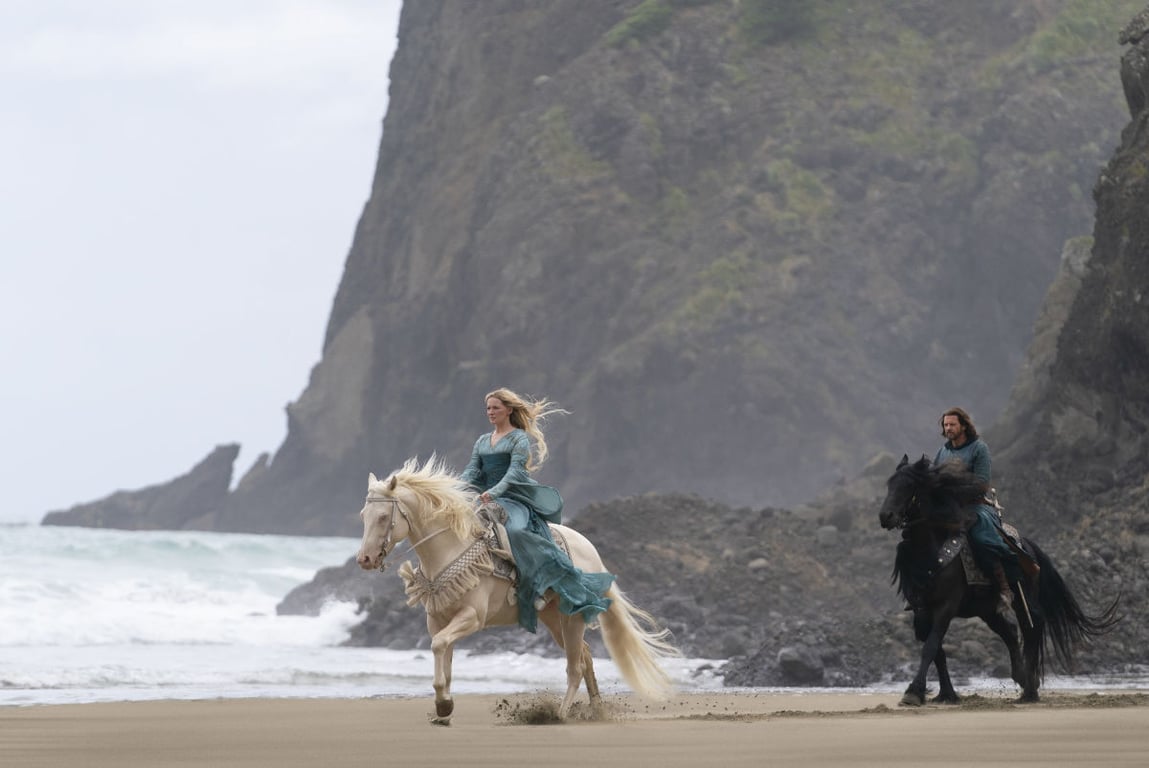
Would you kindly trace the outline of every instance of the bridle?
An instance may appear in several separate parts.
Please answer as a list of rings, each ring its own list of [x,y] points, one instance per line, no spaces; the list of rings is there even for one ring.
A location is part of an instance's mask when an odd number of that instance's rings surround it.
[[[926,522],[920,513],[920,506],[918,500],[918,493],[914,492],[908,502],[898,510],[898,520],[897,525],[890,527],[893,529],[903,530]],[[917,505],[919,508],[919,514],[915,515],[910,513]]]
[[[410,521],[397,498],[385,496],[373,496],[367,495],[366,503],[380,502],[393,504],[392,508],[388,514],[388,520],[380,556],[378,570],[385,571],[387,566],[386,559],[393,547],[392,541],[395,525],[395,513],[396,509],[402,515],[410,531]]]
[[[918,505],[918,497],[916,492],[907,503],[901,513],[901,521],[897,528],[904,529],[921,524],[925,522],[920,513],[916,515],[912,514],[912,510]]]
[[[898,510],[899,522],[895,527],[901,531],[927,522],[922,512],[919,500],[919,496],[924,490],[920,475],[916,472],[914,467],[900,464],[895,473],[908,478],[914,489],[908,502]],[[916,507],[919,514],[912,514]]]
[[[386,560],[394,546],[392,542],[395,525],[395,511],[398,510],[408,527],[409,533],[414,531],[410,518],[398,498],[387,496],[373,496],[369,495],[365,498],[367,503],[380,502],[392,504],[392,508],[388,513],[388,520],[378,567],[378,571],[385,571],[388,565]],[[448,530],[445,526],[424,537],[417,542],[410,545],[407,549],[407,553],[434,537]]]

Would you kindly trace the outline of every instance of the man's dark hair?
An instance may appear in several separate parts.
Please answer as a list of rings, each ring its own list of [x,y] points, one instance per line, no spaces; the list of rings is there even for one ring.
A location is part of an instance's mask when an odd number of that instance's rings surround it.
[[[979,436],[972,419],[964,409],[957,407],[952,407],[945,411],[939,419],[939,426],[941,426],[946,416],[956,416],[960,424],[964,427],[966,438],[970,441],[976,440]],[[942,433],[944,437],[944,429]]]

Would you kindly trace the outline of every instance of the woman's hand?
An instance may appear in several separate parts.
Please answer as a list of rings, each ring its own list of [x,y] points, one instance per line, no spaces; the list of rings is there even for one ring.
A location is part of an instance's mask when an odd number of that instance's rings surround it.
[[[493,501],[493,497],[491,496],[489,492],[483,492],[480,496],[480,500],[484,503],[489,503]]]

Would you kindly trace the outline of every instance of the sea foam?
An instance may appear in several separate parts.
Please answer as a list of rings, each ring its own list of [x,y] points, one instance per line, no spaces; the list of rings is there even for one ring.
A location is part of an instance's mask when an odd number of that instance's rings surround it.
[[[268,696],[281,697],[337,697],[429,695],[434,663],[428,651],[344,647],[350,629],[362,618],[352,603],[331,602],[316,616],[279,616],[274,608],[289,590],[313,577],[318,569],[343,563],[356,552],[359,542],[353,539],[194,532],[131,532],[77,528],[0,525],[0,704],[38,704],[130,700]],[[511,653],[475,656],[459,651],[455,656],[453,689],[459,693],[496,693],[564,687],[563,660]],[[705,660],[674,660],[670,674],[688,690],[721,685]],[[595,664],[604,690],[624,690],[614,665],[604,659]],[[364,573],[363,578],[396,578],[395,574]]]

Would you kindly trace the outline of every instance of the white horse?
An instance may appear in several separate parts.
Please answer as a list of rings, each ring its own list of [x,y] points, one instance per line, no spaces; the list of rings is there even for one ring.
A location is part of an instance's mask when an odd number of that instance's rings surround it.
[[[406,561],[399,570],[405,582],[409,605],[424,604],[434,660],[435,723],[448,725],[454,708],[450,690],[452,654],[455,642],[489,626],[517,624],[518,611],[511,582],[492,574],[494,561],[484,538],[485,527],[476,513],[476,496],[432,457],[421,468],[414,458],[382,482],[371,473],[365,507],[360,511],[365,531],[356,562],[365,570],[384,569],[386,557],[402,539],[409,539],[420,563],[417,571]],[[652,615],[634,606],[614,584],[606,594],[612,601],[608,610],[599,615],[605,644],[625,681],[642,697],[659,700],[669,695],[672,683],[658,661],[680,654],[668,641],[668,631],[656,629]],[[601,702],[589,646],[584,639],[586,624],[582,616],[560,614],[554,592],[547,592],[547,605],[539,613],[539,618],[566,653],[567,690],[558,713],[565,719],[584,679],[593,708]],[[586,572],[602,572],[606,570],[595,548],[585,537],[568,527],[551,525],[554,536],[567,542],[573,564]]]

